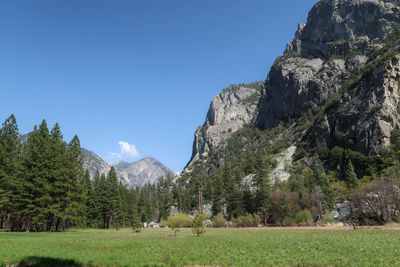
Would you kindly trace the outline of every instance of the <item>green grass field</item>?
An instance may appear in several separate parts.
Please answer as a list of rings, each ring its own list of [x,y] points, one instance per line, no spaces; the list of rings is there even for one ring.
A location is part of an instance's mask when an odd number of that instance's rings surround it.
[[[138,234],[129,229],[118,230],[81,230],[62,233],[16,233],[0,232],[0,265],[33,266],[161,266],[166,265],[189,266],[196,265],[241,266],[354,266],[400,266],[400,230],[334,230],[312,229],[208,229],[205,235],[201,237],[193,236],[190,229],[183,229],[175,238],[172,231],[167,229],[153,230],[145,230]]]

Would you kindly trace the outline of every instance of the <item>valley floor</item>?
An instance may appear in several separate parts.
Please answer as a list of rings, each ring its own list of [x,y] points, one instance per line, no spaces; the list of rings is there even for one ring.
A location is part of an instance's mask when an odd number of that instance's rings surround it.
[[[0,266],[155,266],[172,265],[185,266],[202,265],[225,266],[332,266],[400,266],[400,230],[380,228],[352,230],[348,228],[318,228],[291,229],[273,228],[255,228],[253,229],[208,229],[204,236],[196,237],[192,234],[190,229],[182,229],[175,237],[171,229],[146,229],[139,233],[134,233],[131,229],[109,230],[83,230],[55,233],[18,233],[0,232]]]

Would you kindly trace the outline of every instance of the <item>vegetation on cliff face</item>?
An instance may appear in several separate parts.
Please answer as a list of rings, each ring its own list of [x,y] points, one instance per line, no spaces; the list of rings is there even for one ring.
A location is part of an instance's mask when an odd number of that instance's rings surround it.
[[[281,122],[279,126],[264,130],[259,129],[250,124],[235,132],[221,147],[210,152],[206,160],[195,165],[192,172],[183,175],[178,185],[196,196],[201,193],[205,202],[212,204],[212,211],[214,215],[222,211],[229,220],[249,213],[261,215],[263,223],[284,224],[291,224],[299,212],[306,209],[311,211],[314,221],[325,219],[327,213],[336,209],[336,202],[351,201],[354,216],[347,221],[368,224],[400,220],[398,216],[400,206],[398,195],[395,190],[399,176],[397,172],[400,166],[400,159],[397,155],[399,129],[395,127],[391,132],[391,146],[382,146],[378,153],[365,154],[358,151],[353,140],[340,131],[332,131],[327,141],[319,139],[318,125],[330,116],[334,117],[343,102],[352,101],[346,98],[349,94],[358,94],[355,90],[367,80],[373,78],[375,71],[399,54],[400,31],[398,28],[385,39],[386,45],[370,55],[365,65],[349,79],[343,82],[340,90],[326,99],[324,105],[305,110],[299,118]],[[291,176],[288,181],[280,182],[272,181],[270,174],[276,163],[276,154],[292,145],[296,146],[295,162],[291,168]],[[365,213],[360,212],[360,193],[364,194],[364,200],[373,188],[377,195],[385,193],[377,190],[384,181],[387,191],[392,186],[391,198],[387,201],[393,208],[389,211],[385,211],[385,216],[381,216],[382,210],[375,206]],[[197,207],[197,197],[193,197],[191,206],[180,206],[181,210],[188,211]],[[377,105],[371,109],[379,109]],[[380,177],[387,177],[383,181]],[[250,181],[245,179],[251,177]]]

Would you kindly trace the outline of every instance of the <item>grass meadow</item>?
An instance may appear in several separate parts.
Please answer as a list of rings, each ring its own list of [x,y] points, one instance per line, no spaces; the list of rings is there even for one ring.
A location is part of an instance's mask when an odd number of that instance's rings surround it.
[[[197,237],[192,234],[190,229],[182,229],[175,237],[170,229],[146,229],[139,233],[134,233],[131,229],[109,230],[80,230],[65,232],[43,233],[20,233],[0,232],[0,266],[192,266],[196,265],[205,266],[384,266],[400,266],[400,230],[358,230],[306,229],[290,229],[258,228],[256,229],[207,229],[205,236]]]

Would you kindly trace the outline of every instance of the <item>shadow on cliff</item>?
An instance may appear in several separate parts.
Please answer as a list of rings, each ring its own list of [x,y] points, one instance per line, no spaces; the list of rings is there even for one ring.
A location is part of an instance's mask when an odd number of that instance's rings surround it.
[[[46,257],[41,257],[31,256],[25,258],[16,265],[14,266],[19,267],[51,267],[55,266],[66,267],[78,267],[89,266],[87,265],[83,265],[73,260],[66,259],[62,259]]]

